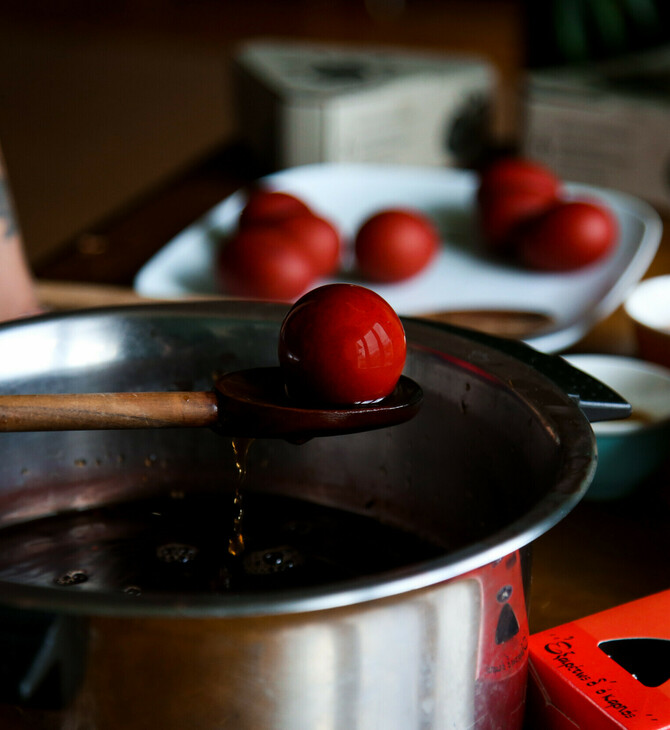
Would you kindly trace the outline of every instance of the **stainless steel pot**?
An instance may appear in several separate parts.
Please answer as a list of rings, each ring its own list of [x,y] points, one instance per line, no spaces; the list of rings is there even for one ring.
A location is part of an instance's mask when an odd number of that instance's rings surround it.
[[[370,433],[313,440],[298,446],[278,441],[256,442],[250,455],[245,491],[289,495],[375,517],[444,546],[437,558],[372,575],[315,587],[229,595],[195,592],[154,593],[99,580],[77,564],[59,566],[74,578],[69,583],[37,569],[0,575],[2,634],[0,725],[15,728],[309,730],[519,728],[523,715],[528,634],[524,588],[528,572],[527,545],[561,519],[585,493],[595,467],[595,441],[583,409],[627,409],[626,403],[580,374],[570,395],[556,381],[576,374],[557,358],[471,332],[410,320],[405,322],[409,345],[406,373],[423,385],[426,403],[410,424]],[[0,327],[0,392],[71,392],[208,388],[217,372],[276,363],[276,341],[285,308],[268,304],[200,303],[132,307],[43,317]],[[229,442],[206,430],[186,430],[0,434],[0,534],[48,515],[160,495],[186,500],[194,492],[233,492],[236,484]],[[29,549],[46,550],[38,538]],[[551,378],[538,370],[553,367]]]

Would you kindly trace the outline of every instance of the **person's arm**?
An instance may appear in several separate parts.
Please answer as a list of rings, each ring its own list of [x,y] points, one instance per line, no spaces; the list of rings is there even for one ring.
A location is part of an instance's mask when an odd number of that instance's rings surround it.
[[[9,187],[3,157],[0,149],[0,320],[7,320],[39,313],[40,309],[34,283],[26,257]]]

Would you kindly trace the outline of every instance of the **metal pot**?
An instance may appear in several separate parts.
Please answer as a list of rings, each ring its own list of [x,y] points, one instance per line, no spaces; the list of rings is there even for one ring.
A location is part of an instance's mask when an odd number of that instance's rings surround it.
[[[254,442],[249,457],[244,493],[297,496],[301,499],[362,514],[418,535],[441,547],[435,557],[377,573],[314,586],[236,593],[149,590],[127,585],[125,576],[103,575],[105,561],[90,562],[82,547],[50,571],[39,567],[40,555],[62,555],[61,545],[41,527],[40,518],[72,512],[93,515],[85,526],[72,527],[68,540],[95,529],[96,507],[161,496],[186,502],[197,493],[222,494],[231,500],[238,483],[230,443],[209,430],[22,433],[0,435],[0,600],[3,603],[0,724],[5,728],[237,730],[514,728],[521,725],[527,663],[527,545],[559,521],[583,496],[595,469],[595,442],[584,409],[611,417],[628,405],[557,358],[542,355],[522,345],[416,320],[405,321],[409,346],[406,374],[418,381],[426,393],[421,413],[407,425],[363,434],[315,439],[299,446],[280,441]],[[208,303],[143,306],[48,316],[0,327],[0,393],[200,389],[210,388],[215,373],[252,366],[275,365],[278,330],[285,307],[261,303]],[[7,539],[29,526],[32,540]],[[11,565],[11,549],[21,550],[22,562]],[[97,539],[84,541],[92,561]]]

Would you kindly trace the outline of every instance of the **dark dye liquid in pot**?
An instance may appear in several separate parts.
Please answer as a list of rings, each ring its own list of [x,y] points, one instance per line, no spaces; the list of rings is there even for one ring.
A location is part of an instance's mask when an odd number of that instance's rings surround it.
[[[231,530],[240,509],[228,493],[191,494],[140,501],[46,518],[0,530],[0,579],[10,581],[80,591],[117,591],[140,597],[152,592],[189,593],[198,592],[233,593],[323,584],[368,575],[430,559],[445,550],[372,518],[291,498],[244,491],[244,550],[234,555],[229,549]]]

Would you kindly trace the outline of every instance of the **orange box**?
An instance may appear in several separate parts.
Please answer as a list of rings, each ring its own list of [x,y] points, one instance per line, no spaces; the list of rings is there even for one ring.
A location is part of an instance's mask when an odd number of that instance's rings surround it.
[[[670,589],[660,593],[532,635],[529,644],[529,683],[526,715],[529,727],[545,730],[613,730],[618,727],[636,730],[670,730]]]

